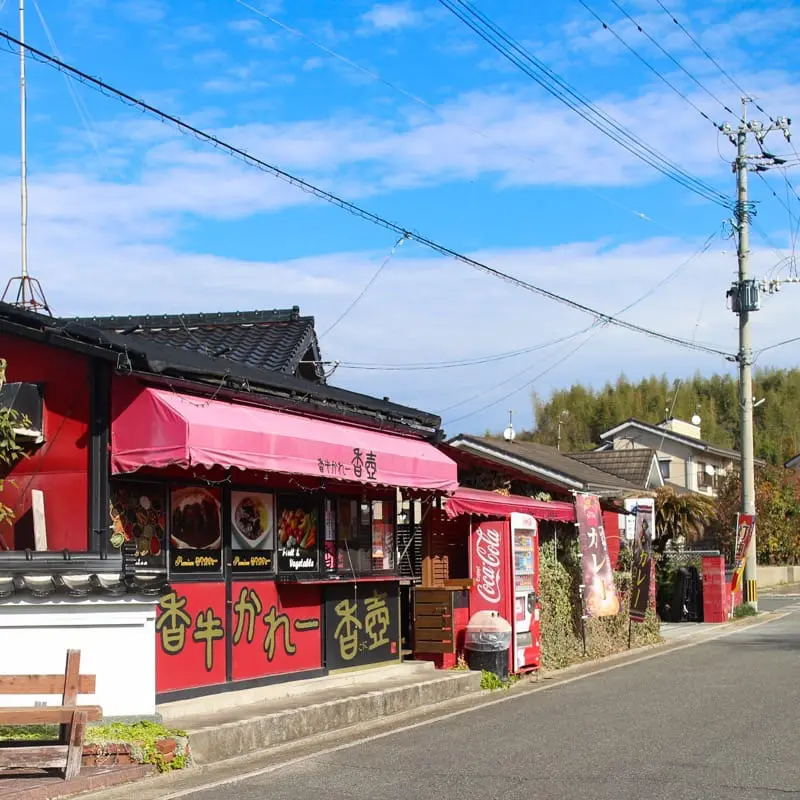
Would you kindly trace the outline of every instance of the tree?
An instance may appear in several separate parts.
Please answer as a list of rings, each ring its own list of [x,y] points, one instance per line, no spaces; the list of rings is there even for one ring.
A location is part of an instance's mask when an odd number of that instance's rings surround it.
[[[766,564],[787,564],[800,563],[800,487],[794,472],[779,467],[767,466],[756,471],[756,537],[758,562]],[[736,524],[736,514],[740,507],[741,484],[738,473],[730,473],[720,487],[715,505],[715,514],[709,531],[719,549],[728,556],[733,554]]]
[[[713,521],[715,508],[712,500],[706,496],[692,493],[679,493],[669,486],[664,486],[657,491],[655,503],[656,533],[653,546],[657,552],[663,553],[669,541],[683,538],[690,543],[702,537],[706,528]]]
[[[553,392],[548,399],[533,396],[535,431],[520,435],[548,445],[556,445],[559,417],[567,410],[562,427],[562,449],[566,452],[591,449],[599,443],[601,433],[632,416],[657,425],[669,414],[688,421],[696,413],[702,418],[702,437],[714,445],[738,449],[739,431],[739,411],[736,379],[730,373],[708,377],[697,374],[689,378],[677,380],[664,375],[642,378],[636,384],[623,375],[599,389],[579,384]],[[800,370],[763,369],[755,371],[754,392],[766,401],[754,412],[756,456],[775,464],[781,464],[800,451]]]

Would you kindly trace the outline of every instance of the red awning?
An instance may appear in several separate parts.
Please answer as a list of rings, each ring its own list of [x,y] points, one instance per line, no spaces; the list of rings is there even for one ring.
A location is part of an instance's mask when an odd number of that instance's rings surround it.
[[[542,501],[516,495],[505,496],[495,492],[459,487],[454,494],[445,500],[444,506],[447,516],[451,518],[464,514],[483,516],[505,516],[513,512],[526,513],[539,520],[549,520],[563,522],[575,522],[574,506],[570,503],[554,501]]]
[[[325,420],[217,400],[206,400],[159,389],[143,388],[130,399],[116,395],[112,426],[112,472],[130,473],[144,467],[194,466],[231,468],[302,475],[425,490],[453,491],[457,486],[457,465],[433,445],[418,439]]]

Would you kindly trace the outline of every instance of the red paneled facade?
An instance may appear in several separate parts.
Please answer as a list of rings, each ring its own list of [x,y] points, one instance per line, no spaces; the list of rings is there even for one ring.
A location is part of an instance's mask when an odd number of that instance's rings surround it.
[[[0,533],[8,549],[33,549],[33,527],[31,509],[31,488],[44,491],[49,550],[88,550],[89,450],[88,432],[91,398],[91,359],[81,354],[6,334],[0,334],[0,352],[7,362],[6,382],[37,383],[43,388],[44,404],[43,430],[45,443],[16,465],[4,486],[1,500],[15,511],[16,519],[12,529],[4,528]]]

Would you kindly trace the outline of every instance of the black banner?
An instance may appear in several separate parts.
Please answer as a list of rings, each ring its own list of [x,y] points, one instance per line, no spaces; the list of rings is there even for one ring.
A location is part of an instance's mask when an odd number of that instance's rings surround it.
[[[631,587],[629,615],[632,621],[644,622],[649,602],[652,563],[652,550],[651,546],[653,534],[651,530],[652,506],[636,506],[636,513],[635,532],[633,544],[633,559],[631,577]]]
[[[378,583],[366,582],[359,584],[345,584],[325,587],[325,621],[326,665],[328,669],[339,669],[400,659],[399,595],[397,582]]]
[[[191,549],[181,549],[170,551],[170,572],[175,573],[198,573],[219,572],[221,568],[221,550]]]

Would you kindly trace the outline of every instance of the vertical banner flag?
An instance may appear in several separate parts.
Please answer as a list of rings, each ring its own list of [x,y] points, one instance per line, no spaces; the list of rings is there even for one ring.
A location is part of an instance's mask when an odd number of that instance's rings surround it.
[[[734,572],[732,577],[730,590],[733,594],[738,590],[743,572],[747,555],[747,551],[755,529],[755,515],[737,513],[736,538],[736,548]]]
[[[598,496],[576,493],[575,498],[576,517],[582,556],[585,613],[592,617],[612,616],[619,612],[619,600],[616,592]]]
[[[643,622],[646,615],[650,592],[652,553],[652,541],[653,535],[650,529],[652,510],[652,506],[636,505],[635,516],[635,533],[632,545],[633,559],[631,577],[631,589],[629,614],[632,621]]]

